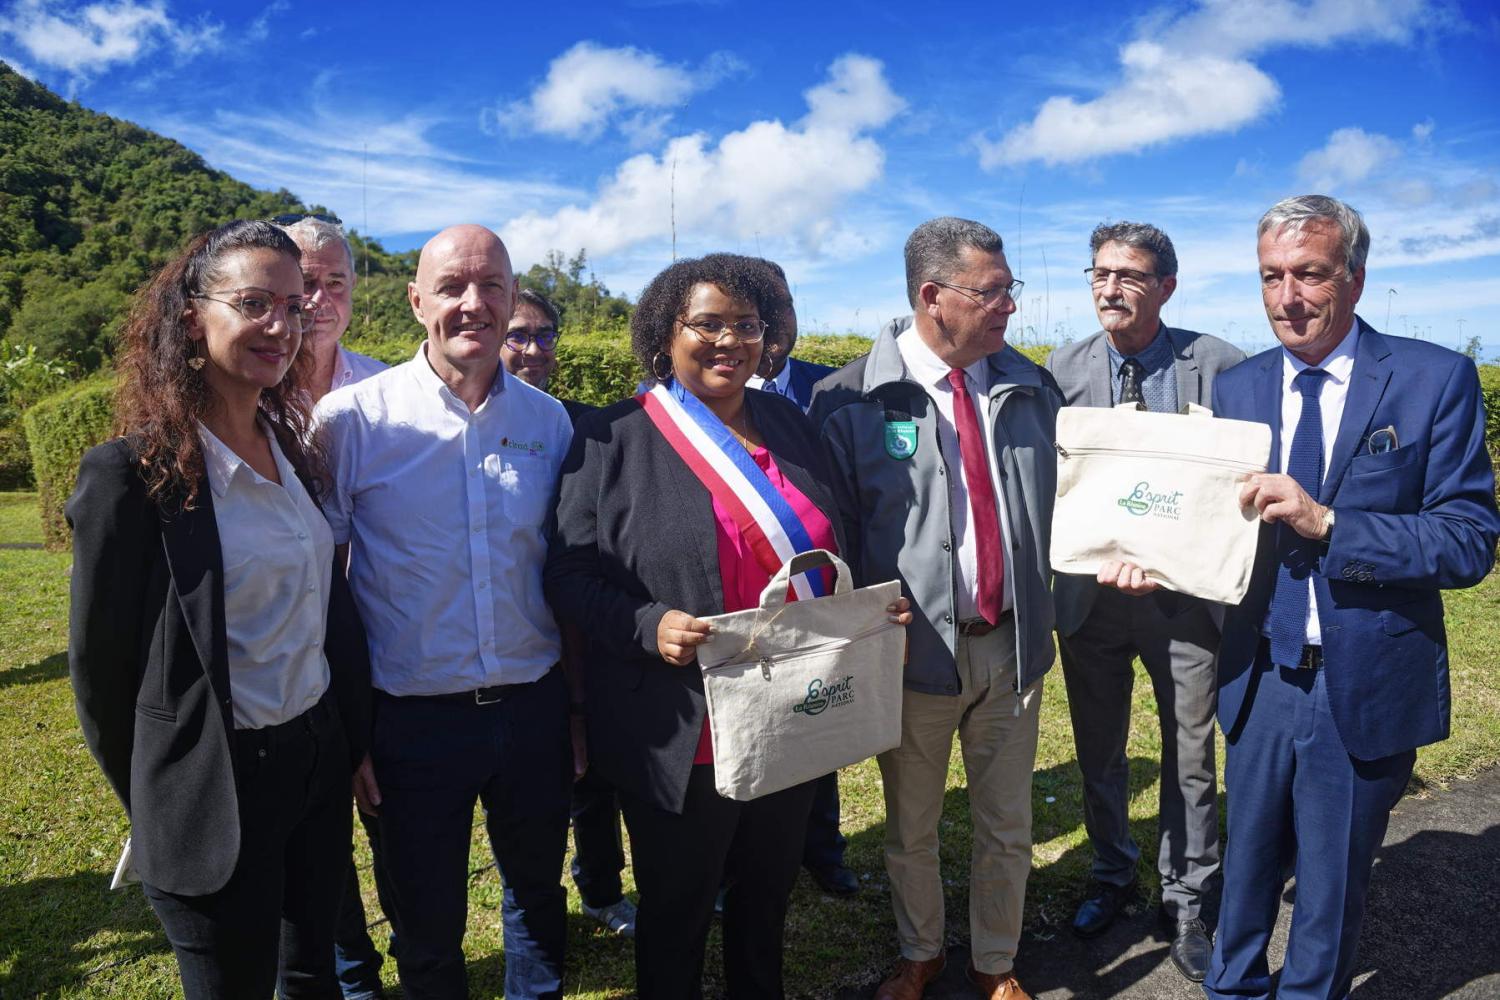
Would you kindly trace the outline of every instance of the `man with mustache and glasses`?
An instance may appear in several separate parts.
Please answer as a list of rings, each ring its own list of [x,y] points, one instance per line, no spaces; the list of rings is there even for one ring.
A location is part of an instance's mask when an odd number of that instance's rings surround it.
[[[1102,587],[1090,577],[1060,573],[1053,582],[1059,644],[1079,766],[1084,780],[1085,822],[1094,853],[1093,884],[1071,923],[1075,934],[1088,939],[1102,933],[1136,892],[1139,849],[1129,829],[1129,765],[1126,754],[1136,656],[1142,658],[1154,690],[1162,736],[1158,866],[1162,884],[1161,915],[1174,932],[1169,956],[1185,978],[1201,983],[1207,969],[1214,904],[1220,877],[1213,718],[1218,627],[1206,601],[1164,591],[1142,601]],[[1096,226],[1090,238],[1092,266],[1086,270],[1101,331],[1080,342],[1057,348],[1046,362],[1072,406],[1109,407],[1130,401],[1159,412],[1179,412],[1189,403],[1207,405],[1215,375],[1243,360],[1244,353],[1215,337],[1165,326],[1160,313],[1177,286],[1177,258],[1170,237],[1152,224],[1121,222]]]

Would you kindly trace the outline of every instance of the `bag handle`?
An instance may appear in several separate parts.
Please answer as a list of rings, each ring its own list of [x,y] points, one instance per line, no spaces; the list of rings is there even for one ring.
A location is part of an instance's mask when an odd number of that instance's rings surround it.
[[[836,574],[834,594],[843,594],[852,591],[851,573],[846,563],[831,551],[819,548],[798,553],[784,563],[762,591],[759,601],[760,608],[769,609],[784,605],[789,582],[792,576],[826,565],[834,567]]]

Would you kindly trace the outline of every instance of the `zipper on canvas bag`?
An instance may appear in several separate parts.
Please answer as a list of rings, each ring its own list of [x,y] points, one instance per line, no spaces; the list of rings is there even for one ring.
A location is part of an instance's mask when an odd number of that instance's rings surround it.
[[[888,629],[901,628],[898,624],[886,621],[850,636],[831,640],[759,657],[755,662],[759,663],[763,677],[767,681],[771,680],[771,665],[776,664],[838,649],[878,634]],[[716,670],[734,666],[742,666],[750,660],[739,660],[722,663],[704,670]]]
[[[1181,453],[1156,450],[1089,447],[1081,447],[1065,448],[1061,443],[1055,443],[1055,448],[1059,455],[1064,459],[1087,455],[1102,454],[1116,456],[1129,456],[1168,459],[1253,473],[1266,471],[1264,466],[1230,459],[1207,456],[1186,455]]]

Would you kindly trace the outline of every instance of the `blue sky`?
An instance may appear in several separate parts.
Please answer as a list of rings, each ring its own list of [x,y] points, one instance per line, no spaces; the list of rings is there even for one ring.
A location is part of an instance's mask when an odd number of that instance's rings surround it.
[[[522,269],[550,250],[588,249],[598,277],[631,297],[672,257],[673,222],[678,255],[730,249],[776,258],[792,278],[804,330],[869,332],[906,309],[900,248],[913,226],[932,215],[955,214],[985,221],[1003,235],[1013,270],[1028,283],[1012,339],[1057,341],[1097,330],[1083,277],[1089,231],[1101,220],[1153,221],[1174,238],[1182,270],[1166,320],[1255,348],[1272,342],[1256,290],[1254,222],[1282,196],[1315,192],[1340,196],[1364,212],[1374,238],[1361,314],[1376,326],[1454,346],[1477,334],[1491,356],[1500,349],[1500,18],[1492,4],[1465,0],[1295,0],[1037,4],[690,2],[640,0],[602,4],[199,3],[194,0],[8,1],[0,4],[0,59],[83,104],[170,135],[243,180],[322,203],[393,249],[416,247],[444,224],[479,221],[499,231]]]

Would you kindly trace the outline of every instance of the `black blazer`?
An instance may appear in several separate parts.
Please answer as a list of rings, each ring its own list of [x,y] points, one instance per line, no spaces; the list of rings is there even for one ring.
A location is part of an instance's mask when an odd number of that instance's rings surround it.
[[[657,653],[657,627],[667,611],[677,609],[701,617],[724,612],[711,495],[657,430],[637,401],[631,398],[581,418],[561,474],[555,526],[545,573],[546,595],[560,622],[577,626],[588,640],[583,656],[591,764],[626,793],[673,812],[681,811],[706,709],[699,667],[668,665]],[[793,402],[775,394],[746,392],[751,416],[782,473],[829,518],[842,549],[842,531],[824,457],[812,425]]]
[[[77,711],[87,744],[131,818],[134,866],[147,883],[173,893],[202,896],[224,887],[238,861],[240,828],[234,770],[232,696],[228,666],[221,551],[210,489],[203,479],[194,510],[169,514],[149,498],[129,441],[120,437],[90,450],[82,460],[75,491],[65,507],[75,546],[71,586],[69,664]],[[341,567],[334,569],[325,645],[331,684],[349,740],[351,768],[366,752],[370,722],[369,660],[364,633]]]

